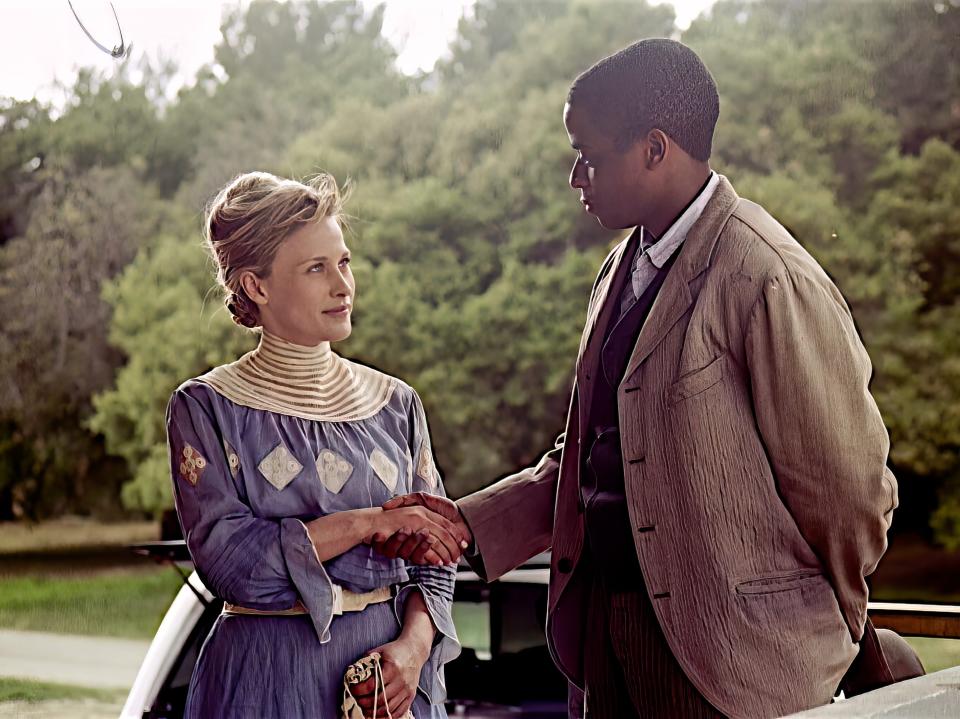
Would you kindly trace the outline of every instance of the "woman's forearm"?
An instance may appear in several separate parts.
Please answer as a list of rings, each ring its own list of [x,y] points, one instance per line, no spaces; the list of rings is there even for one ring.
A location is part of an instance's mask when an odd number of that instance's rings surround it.
[[[339,555],[359,544],[366,542],[375,530],[375,518],[384,512],[379,508],[338,511],[337,512],[305,522],[309,537],[316,551],[319,561],[323,562]]]
[[[426,662],[432,648],[436,631],[422,594],[419,590],[410,592],[405,602],[403,624],[399,639],[408,643],[416,654],[422,665]]]
[[[388,510],[379,507],[341,511],[315,519],[305,523],[311,541],[321,562],[337,556],[361,543],[371,544],[375,536],[382,540],[396,534],[425,536],[427,543],[436,553],[436,564],[456,562],[467,542],[460,537],[456,526],[443,516],[420,506],[402,506]]]

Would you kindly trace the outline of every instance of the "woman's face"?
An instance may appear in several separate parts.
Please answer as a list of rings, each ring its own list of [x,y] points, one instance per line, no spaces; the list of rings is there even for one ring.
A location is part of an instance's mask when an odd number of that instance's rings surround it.
[[[253,278],[259,289],[259,298],[248,290],[248,295],[259,305],[261,322],[265,330],[295,344],[313,346],[326,341],[334,342],[346,339],[352,331],[351,316],[356,284],[350,267],[350,254],[336,218],[327,217],[321,220],[304,225],[289,235],[282,243],[273,262],[269,276],[265,278]]]

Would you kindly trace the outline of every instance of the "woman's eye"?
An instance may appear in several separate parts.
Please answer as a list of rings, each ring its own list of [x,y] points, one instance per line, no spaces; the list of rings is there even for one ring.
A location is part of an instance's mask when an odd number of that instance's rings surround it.
[[[309,271],[312,272],[319,272],[323,271],[324,267],[323,263],[318,263],[318,264],[311,266]]]
[[[344,267],[350,264],[351,260],[350,258],[344,258],[340,263],[341,267]]]

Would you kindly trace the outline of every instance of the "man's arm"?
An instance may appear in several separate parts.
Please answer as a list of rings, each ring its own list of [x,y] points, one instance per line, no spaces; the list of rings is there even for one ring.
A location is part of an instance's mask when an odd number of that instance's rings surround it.
[[[551,543],[557,480],[564,436],[560,435],[551,451],[547,452],[536,465],[504,478],[492,485],[462,498],[456,503],[446,498],[419,492],[393,498],[383,505],[385,510],[414,505],[422,505],[454,522],[462,534],[470,537],[470,545],[464,555],[474,570],[487,581],[492,581],[549,547]],[[395,535],[391,537],[374,537],[374,548],[387,557],[400,557],[415,562],[422,562],[430,547],[417,536]]]
[[[465,555],[477,573],[486,581],[494,580],[551,546],[560,459],[564,444],[564,435],[559,435],[553,449],[545,454],[536,465],[509,476],[488,487],[461,498],[457,505],[472,533],[476,555],[469,553]]]
[[[748,318],[745,339],[746,359],[750,376],[754,411],[779,491],[798,528],[823,563],[838,598],[846,622],[855,641],[860,639],[866,614],[867,591],[865,577],[873,571],[886,548],[886,536],[897,501],[896,481],[886,465],[889,441],[880,413],[868,389],[872,367],[841,294],[826,278],[787,274],[768,279]]]

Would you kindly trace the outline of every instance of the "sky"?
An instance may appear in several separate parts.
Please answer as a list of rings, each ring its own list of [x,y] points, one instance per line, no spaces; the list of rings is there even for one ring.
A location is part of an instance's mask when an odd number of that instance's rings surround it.
[[[71,85],[79,67],[91,66],[107,70],[117,61],[95,47],[79,27],[66,0],[0,0],[0,95],[24,100],[35,97],[58,106],[64,95],[55,82]],[[126,43],[132,43],[134,60],[145,53],[150,58],[174,59],[180,71],[171,86],[171,97],[180,85],[189,84],[198,68],[213,59],[213,48],[218,40],[221,15],[225,7],[235,6],[237,1],[212,0],[113,0]],[[360,0],[370,9],[385,1],[384,35],[398,48],[400,69],[408,74],[431,69],[455,35],[459,18],[471,11],[475,0]],[[112,48],[119,40],[108,0],[72,0],[74,9],[93,36],[102,44]],[[714,0],[654,0],[654,4],[667,3],[675,7],[680,28],[685,29],[693,19],[713,4]]]

